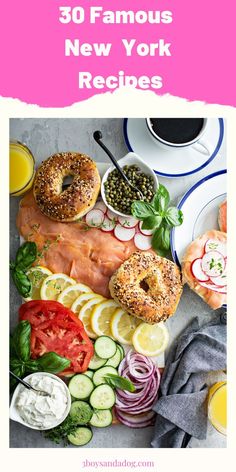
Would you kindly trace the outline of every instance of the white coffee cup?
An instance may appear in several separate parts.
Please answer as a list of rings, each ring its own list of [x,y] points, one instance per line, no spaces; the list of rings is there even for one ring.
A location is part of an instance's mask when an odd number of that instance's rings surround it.
[[[146,121],[148,129],[152,136],[158,143],[163,148],[167,150],[171,148],[174,149],[180,149],[184,147],[191,146],[197,151],[201,153],[201,154],[210,155],[211,152],[209,148],[210,148],[209,144],[205,138],[204,140],[204,134],[206,130],[208,119],[204,118],[203,121],[203,125],[200,131],[196,137],[190,141],[185,142],[181,143],[173,143],[164,139],[157,134],[154,130],[152,126],[151,118],[146,118]]]

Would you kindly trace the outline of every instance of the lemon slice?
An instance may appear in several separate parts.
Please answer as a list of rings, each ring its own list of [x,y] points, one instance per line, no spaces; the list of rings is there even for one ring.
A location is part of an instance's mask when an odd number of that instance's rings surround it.
[[[91,293],[91,291],[89,287],[81,283],[76,283],[78,284],[67,286],[60,294],[57,299],[57,300],[65,306],[69,308],[71,308],[71,307],[73,303],[79,296],[80,295],[84,293]]]
[[[62,273],[56,273],[58,274],[54,274],[50,275],[43,281],[40,292],[41,298],[43,300],[56,300],[63,290],[69,286],[77,284],[76,283],[76,281],[68,276]]]
[[[93,292],[89,292],[91,293],[83,293],[80,295],[78,297],[74,302],[71,307],[71,310],[78,316],[82,307],[83,307],[85,303],[93,298],[94,298],[100,295],[97,295]],[[102,298],[103,300],[103,297]]]
[[[32,291],[31,296],[24,299],[26,301],[36,300],[40,300],[41,299],[40,292],[41,286],[45,278],[46,278],[53,273],[50,270],[45,267],[40,266],[36,266],[29,269],[26,273],[27,277],[28,277],[32,284]]]
[[[112,336],[121,343],[131,345],[132,343],[132,339],[134,332],[137,327],[142,321],[129,314],[122,309],[118,308],[113,315],[111,321],[111,328]]]
[[[117,303],[113,300],[106,300],[95,307],[92,314],[91,319],[91,323],[93,331],[98,335],[96,336],[100,336],[104,335],[112,337],[112,333],[110,327],[110,325],[111,319],[114,313],[119,307]]]
[[[162,322],[154,325],[150,325],[146,323],[142,322],[136,329],[133,335],[132,341],[135,349],[138,353],[148,356],[156,356],[163,352],[166,348],[168,344],[169,338],[169,334],[167,329],[164,323]]]
[[[84,326],[84,328],[86,332],[90,338],[95,339],[97,338],[97,334],[94,331],[91,325],[91,316],[95,306],[100,304],[104,299],[102,296],[93,294],[93,298],[92,298],[85,303],[84,304],[80,310],[78,317],[82,322]]]

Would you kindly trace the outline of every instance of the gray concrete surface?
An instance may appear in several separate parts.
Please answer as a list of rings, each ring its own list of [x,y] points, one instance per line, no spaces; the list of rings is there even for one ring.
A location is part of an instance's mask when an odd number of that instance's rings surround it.
[[[102,129],[104,140],[118,159],[128,152],[123,137],[123,121],[119,119],[11,119],[10,124],[10,139],[18,140],[25,143],[32,151],[38,164],[51,154],[60,151],[78,150],[86,153],[99,162],[108,162],[108,158],[93,140],[92,133],[97,129]],[[153,428],[134,430],[121,425],[116,425],[103,430],[96,429],[92,440],[86,448],[149,448],[153,432]],[[203,322],[215,315],[200,298],[186,287],[174,317],[167,322],[172,342],[193,317],[198,316]],[[168,186],[173,201],[176,202],[192,184],[204,176],[214,171],[225,167],[226,151],[225,137],[219,155],[202,171],[187,177],[179,179],[159,179],[163,184]],[[41,433],[28,429],[17,423],[11,421],[10,436],[10,447],[15,448],[35,448],[60,447],[45,440]],[[10,237],[11,257],[13,258],[19,245],[19,237],[15,223],[16,215],[18,210],[19,198],[12,197],[10,201]],[[226,447],[226,438],[215,431],[213,427],[209,424],[207,439],[203,441],[194,440],[190,446],[207,448]],[[21,300],[11,282],[10,303],[10,321],[11,329],[15,324],[18,317],[17,313]],[[211,377],[210,382],[222,377]]]

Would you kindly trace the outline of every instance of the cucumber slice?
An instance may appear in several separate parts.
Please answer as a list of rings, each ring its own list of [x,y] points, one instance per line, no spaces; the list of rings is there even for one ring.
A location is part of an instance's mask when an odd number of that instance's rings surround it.
[[[90,421],[90,425],[92,426],[101,428],[106,427],[112,424],[112,421],[113,419],[111,411],[109,409],[107,410],[97,410],[94,412],[92,417]]]
[[[85,375],[91,379],[93,378],[94,372],[90,370],[87,370],[87,371],[83,373]]]
[[[123,346],[118,343],[117,344],[117,348],[119,349],[121,356],[121,361],[125,356],[125,352]]]
[[[121,352],[119,348],[117,347],[115,354],[109,359],[107,361],[105,365],[105,366],[118,367],[119,363],[120,365],[121,359]]]
[[[89,397],[94,388],[94,385],[91,379],[87,376],[83,374],[76,374],[70,381],[68,387],[71,394],[74,398],[79,399],[85,399]]]
[[[94,373],[93,380],[94,385],[97,386],[103,384],[107,383],[106,382],[104,378],[104,376],[111,373],[111,374],[118,375],[118,373],[116,369],[114,367],[110,366],[105,366],[99,369]]]
[[[70,443],[76,446],[82,446],[90,442],[92,438],[93,434],[91,429],[87,427],[81,426],[83,427],[78,427],[75,431],[67,436],[68,439]]]
[[[69,415],[74,419],[75,419],[79,426],[80,425],[84,425],[88,424],[91,419],[93,415],[93,411],[91,407],[88,403],[79,400],[72,403]]]
[[[94,348],[97,355],[98,356],[103,359],[107,359],[113,357],[117,349],[115,341],[110,338],[111,337],[105,336],[101,336],[95,341]]]
[[[104,384],[97,386],[93,391],[89,400],[92,407],[99,410],[109,409],[113,407],[115,403],[116,399],[115,394],[113,390],[110,386],[106,384]]]
[[[102,359],[95,354],[94,355],[91,359],[88,367],[89,367],[90,370],[96,370],[100,368],[105,365],[106,361],[106,359]]]

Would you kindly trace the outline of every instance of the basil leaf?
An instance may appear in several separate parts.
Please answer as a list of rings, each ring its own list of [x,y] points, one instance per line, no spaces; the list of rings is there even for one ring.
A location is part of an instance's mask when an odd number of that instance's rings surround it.
[[[152,206],[153,204],[155,210],[161,214],[166,210],[170,201],[170,196],[168,191],[164,185],[160,184],[159,185],[157,191],[153,198],[152,202]]]
[[[35,360],[30,359],[30,360],[25,363],[25,371],[29,373],[36,372],[40,371],[41,369],[41,368],[39,364],[37,359]]]
[[[12,272],[12,277],[16,287],[20,295],[24,298],[26,298],[30,296],[32,289],[32,285],[30,281],[26,275],[22,270],[17,268],[17,269]]]
[[[162,227],[156,230],[153,235],[152,240],[152,245],[153,249],[157,250],[160,254],[161,255],[160,251],[164,250],[166,252],[170,247],[170,232],[169,228],[162,226]]]
[[[170,229],[168,227],[164,227],[164,229],[162,239],[162,248],[165,250],[169,250],[170,246]]]
[[[20,377],[21,377],[23,371],[24,374],[24,362],[22,360],[18,359],[10,359],[10,370],[14,372],[14,373]]]
[[[31,327],[30,322],[26,320],[19,322],[15,329],[13,333],[12,339],[15,351],[18,358],[19,359],[24,362],[28,361],[30,357],[30,343]]]
[[[182,224],[183,222],[183,215],[182,211],[175,207],[169,207],[166,211],[164,218],[165,218],[166,223],[173,227],[174,226],[178,226]]]
[[[133,216],[137,218],[142,220],[150,216],[155,215],[155,210],[153,206],[150,203],[142,201],[136,200],[132,203],[131,207],[131,211]]]
[[[126,390],[130,392],[134,392],[135,390],[135,388],[132,382],[125,378],[118,375],[112,374],[106,374],[104,377],[104,378],[106,382],[109,385],[114,388],[118,388],[122,390]]]
[[[16,260],[15,262],[17,267],[22,270],[27,270],[33,263],[36,260],[37,256],[37,247],[35,243],[36,242],[30,242],[28,241],[23,244],[18,250],[16,256]]]
[[[10,370],[16,375],[21,378],[24,376],[25,372],[25,368],[24,364],[21,360],[15,359],[10,359]],[[15,387],[18,382],[18,381],[11,376],[10,377],[10,384],[11,390],[14,386]]]
[[[41,369],[50,373],[57,373],[62,371],[70,366],[70,360],[64,357],[62,357],[54,352],[50,352],[46,353],[37,359],[37,362],[40,368]]]
[[[150,216],[144,219],[142,225],[141,224],[141,229],[148,229],[146,230],[157,228],[159,227],[162,221],[162,217],[159,215],[152,215],[154,216]]]
[[[152,239],[152,245],[153,249],[157,250],[162,247],[162,239],[164,228],[162,227],[158,229],[154,232]]]

